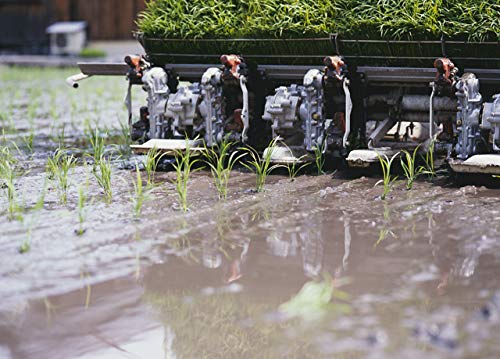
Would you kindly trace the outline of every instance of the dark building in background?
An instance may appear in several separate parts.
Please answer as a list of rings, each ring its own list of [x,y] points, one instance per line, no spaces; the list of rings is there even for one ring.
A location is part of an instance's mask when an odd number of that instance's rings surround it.
[[[48,51],[48,37],[45,32],[46,28],[51,24],[58,21],[84,21],[88,22],[89,40],[120,40],[132,38],[131,32],[136,29],[135,22],[138,13],[145,8],[145,0],[0,0],[0,51],[11,51],[27,53],[43,53]]]

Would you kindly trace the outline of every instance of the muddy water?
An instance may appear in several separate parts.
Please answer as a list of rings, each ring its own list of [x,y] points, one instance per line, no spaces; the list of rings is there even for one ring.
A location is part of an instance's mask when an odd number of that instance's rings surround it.
[[[127,219],[127,204],[118,200],[115,205],[91,207],[104,218],[89,219],[91,226],[80,239],[72,234],[70,214],[56,213],[34,232],[31,252],[23,255],[16,254],[15,247],[17,231],[12,228],[9,236],[2,236],[3,259],[1,265],[3,309],[1,336],[6,357],[18,358],[201,357],[388,357],[494,357],[500,350],[495,334],[500,325],[499,227],[500,217],[498,191],[475,187],[449,188],[421,182],[411,192],[398,187],[387,201],[377,200],[380,192],[373,179],[342,180],[324,176],[302,176],[293,182],[281,177],[273,178],[265,193],[255,194],[247,191],[253,180],[250,175],[235,172],[230,191],[231,196],[226,203],[217,204],[208,175],[201,173],[191,183],[191,211],[184,215],[172,207],[174,201],[168,185],[148,202],[140,222]],[[310,281],[319,280],[328,272],[345,297],[333,300],[334,305],[311,322],[306,317],[285,320],[278,309]],[[155,181],[167,183],[171,174],[159,174]]]
[[[118,99],[108,108],[120,82],[94,82],[84,103],[52,82],[56,74],[37,74],[22,84],[25,91],[53,83],[53,95],[43,94],[61,105],[55,115],[43,102],[31,111],[23,96],[0,93],[10,106],[9,120],[1,122],[8,138],[19,143],[16,185],[23,218],[9,220],[5,211],[7,201],[4,192],[0,197],[0,358],[400,358],[494,358],[499,356],[500,300],[500,190],[472,186],[456,187],[440,179],[434,183],[419,181],[410,192],[399,181],[387,200],[378,199],[382,191],[375,178],[344,179],[339,175],[301,176],[292,182],[284,176],[271,175],[264,193],[253,193],[254,177],[240,170],[233,171],[227,202],[219,202],[208,172],[200,171],[189,181],[189,213],[179,211],[171,172],[158,172],[139,219],[132,217],[134,171],[122,168],[141,160],[140,156],[125,160],[114,155],[113,200],[106,204],[102,192],[82,160],[71,172],[67,206],[60,203],[56,183],[46,180],[45,163],[48,154],[60,145],[80,155],[89,148],[84,140],[87,115],[110,129],[123,112]],[[83,236],[74,233],[78,227],[78,188],[88,180]],[[34,132],[33,153],[21,145],[29,131]],[[3,76],[3,88],[14,88],[16,76]],[[28,239],[31,250],[21,255],[18,247]],[[43,208],[35,207],[44,192]],[[96,109],[107,107],[100,115]]]

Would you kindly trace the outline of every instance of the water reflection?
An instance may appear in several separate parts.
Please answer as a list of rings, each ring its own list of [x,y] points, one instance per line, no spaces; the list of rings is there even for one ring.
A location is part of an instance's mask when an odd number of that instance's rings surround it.
[[[351,217],[347,212],[343,212],[340,218],[326,219],[322,213],[309,216],[291,226],[287,223],[287,225],[271,229],[266,237],[266,241],[269,251],[275,256],[284,258],[291,257],[296,257],[300,253],[303,271],[306,276],[310,278],[316,278],[326,269],[324,263],[325,254],[326,250],[325,246],[329,240],[333,246],[340,239],[343,243],[343,250],[341,262],[337,264],[332,263],[336,277],[340,276],[347,268],[349,260],[352,237],[351,236]],[[322,224],[327,220],[330,222],[330,226],[325,228]],[[343,225],[343,230],[337,231],[333,230],[332,227],[340,229]]]

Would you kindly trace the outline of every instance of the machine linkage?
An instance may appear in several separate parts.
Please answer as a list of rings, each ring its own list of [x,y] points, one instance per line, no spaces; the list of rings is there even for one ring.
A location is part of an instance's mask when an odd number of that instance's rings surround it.
[[[500,173],[500,95],[496,94],[500,83],[500,73],[494,70],[468,69],[459,77],[459,70],[450,59],[444,57],[434,60],[434,68],[378,67],[359,66],[349,69],[344,58],[337,55],[324,58],[322,67],[271,65],[248,66],[243,57],[236,55],[221,55],[220,66],[185,64],[156,66],[140,56],[126,56],[124,64],[79,63],[82,73],[68,78],[67,83],[76,88],[79,81],[93,75],[126,75],[129,82],[126,103],[129,110],[130,133],[133,140],[140,143],[139,149],[149,148],[153,139],[156,147],[166,150],[187,138],[202,140],[206,146],[215,146],[227,137],[232,141],[257,145],[279,136],[282,148],[272,156],[274,162],[290,162],[312,158],[311,154],[320,149],[325,155],[346,158],[349,165],[365,167],[378,160],[379,153],[394,153],[405,148],[414,148],[419,145],[423,151],[432,143],[438,148],[445,148],[450,165],[456,172],[477,172]],[[140,107],[138,120],[133,121],[131,90],[133,85],[140,85],[147,94],[147,106]],[[479,87],[480,81],[486,88],[482,95]]]

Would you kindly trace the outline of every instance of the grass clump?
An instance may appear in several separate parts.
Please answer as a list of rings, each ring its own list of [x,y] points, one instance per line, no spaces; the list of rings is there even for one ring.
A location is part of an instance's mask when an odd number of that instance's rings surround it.
[[[193,171],[193,166],[200,160],[196,158],[193,158],[193,154],[191,150],[191,146],[190,141],[186,138],[186,146],[184,150],[180,150],[176,151],[175,162],[173,165],[176,171],[175,187],[178,197],[178,201],[180,208],[185,212],[189,211],[188,210],[187,192],[188,188],[187,187],[190,176]]]
[[[380,199],[385,200],[387,195],[391,190],[394,183],[397,179],[397,176],[392,178],[391,171],[391,167],[394,160],[399,154],[399,153],[394,154],[390,159],[385,154],[382,156],[377,153],[382,170],[383,174],[383,179],[377,182],[376,185],[382,182],[383,186],[383,193]]]
[[[53,156],[49,157],[47,160],[47,169],[49,173],[49,177],[57,181],[59,189],[59,198],[62,204],[67,204],[67,192],[70,186],[69,175],[70,170],[76,166],[76,158],[72,155],[67,155],[62,149],[58,148]]]
[[[206,158],[205,162],[210,168],[218,194],[219,199],[224,200],[227,198],[227,189],[231,172],[235,164],[245,154],[240,154],[236,151],[231,153],[231,149],[234,144],[226,138],[214,148],[205,148],[205,154]]]
[[[273,153],[277,146],[278,138],[274,138],[269,144],[261,157],[256,150],[250,147],[248,148],[240,148],[250,156],[250,160],[246,162],[242,162],[242,165],[248,169],[256,174],[256,185],[255,189],[257,193],[263,191],[266,180],[268,175],[275,169],[284,166],[277,164],[271,166],[271,158]]]

